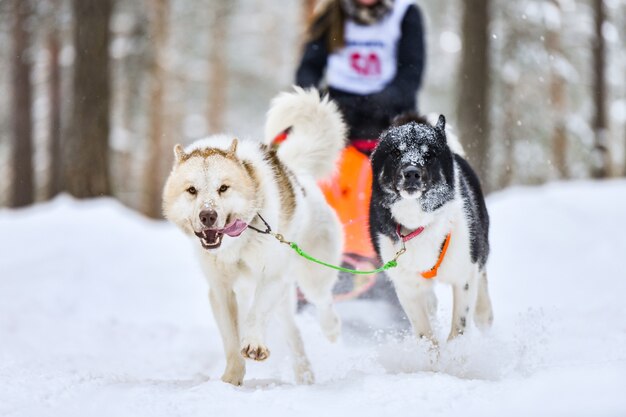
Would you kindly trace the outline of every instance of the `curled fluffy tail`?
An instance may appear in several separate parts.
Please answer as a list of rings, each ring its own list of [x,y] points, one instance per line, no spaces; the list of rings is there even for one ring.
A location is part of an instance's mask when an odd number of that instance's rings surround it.
[[[294,92],[282,92],[272,100],[265,124],[264,143],[271,144],[284,132],[288,131],[285,139],[280,145],[277,152],[279,158],[292,170],[298,174],[311,175],[318,179],[326,178],[335,171],[337,161],[345,145],[347,129],[337,105],[327,97],[321,98],[317,90],[294,87]]]

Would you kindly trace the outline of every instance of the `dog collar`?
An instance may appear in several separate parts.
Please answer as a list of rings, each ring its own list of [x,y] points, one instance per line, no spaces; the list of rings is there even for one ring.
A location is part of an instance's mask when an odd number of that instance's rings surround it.
[[[430,270],[426,271],[420,273],[423,278],[427,279],[431,279],[437,276],[438,270],[444,258],[448,248],[451,237],[451,232],[446,237],[442,245],[439,256],[436,263]],[[424,231],[424,227],[421,226],[412,232],[405,235],[401,234],[401,226],[399,223],[396,228],[396,233],[404,243],[414,238],[420,234]]]

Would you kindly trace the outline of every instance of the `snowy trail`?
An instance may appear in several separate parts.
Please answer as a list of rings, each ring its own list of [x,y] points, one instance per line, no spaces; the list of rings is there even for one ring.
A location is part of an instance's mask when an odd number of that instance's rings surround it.
[[[0,210],[0,415],[17,416],[223,416],[264,415],[279,416],[377,416],[394,414],[436,416],[626,416],[626,269],[626,181],[557,183],[539,188],[512,188],[487,199],[492,221],[489,275],[495,315],[494,328],[487,336],[474,332],[451,343],[443,343],[438,361],[392,320],[387,305],[363,301],[342,303],[337,307],[346,324],[341,343],[333,345],[324,340],[311,310],[297,317],[318,382],[312,386],[295,386],[283,339],[273,330],[269,342],[273,354],[265,364],[250,364],[244,387],[235,388],[219,381],[224,364],[220,340],[207,303],[207,288],[194,259],[191,243],[170,225],[145,219],[110,200],[78,202],[66,197],[21,211]],[[450,289],[440,286],[438,337],[444,341],[449,325]]]

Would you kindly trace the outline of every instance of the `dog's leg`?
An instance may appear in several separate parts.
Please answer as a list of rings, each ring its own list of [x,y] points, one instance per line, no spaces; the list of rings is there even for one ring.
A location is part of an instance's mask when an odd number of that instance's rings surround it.
[[[418,278],[410,277],[409,283],[402,280],[394,280],[399,301],[411,323],[417,337],[427,339],[435,346],[437,346],[437,342],[434,338],[431,325],[431,318],[436,311],[437,305],[437,301],[433,289],[432,281],[418,282]]]
[[[453,293],[453,309],[451,329],[448,339],[448,341],[464,333],[469,322],[473,317],[476,306],[476,301],[478,290],[478,271],[474,271],[469,276],[467,281],[456,283],[452,285]]]
[[[337,340],[341,331],[341,322],[334,308],[332,290],[338,279],[338,271],[331,270],[303,259],[294,260],[293,275],[307,300],[316,306],[319,322],[324,335],[333,343]],[[335,213],[325,202],[325,198],[315,184],[310,193],[311,200],[315,200],[320,209],[312,208],[311,217],[303,234],[302,245],[318,258],[333,264],[339,264],[341,260],[343,244],[342,227]]]
[[[474,320],[477,327],[482,331],[484,331],[491,327],[493,320],[493,314],[491,302],[488,289],[488,284],[486,271],[479,271],[478,290],[477,299]]]
[[[210,304],[222,338],[226,359],[226,369],[221,379],[225,382],[235,385],[241,385],[245,374],[245,363],[239,352],[238,308],[235,294],[231,288],[227,288],[223,283],[211,283],[209,294]]]
[[[297,384],[314,384],[314,375],[312,371],[311,366],[304,349],[304,344],[299,330],[296,325],[294,316],[295,308],[295,288],[291,286],[289,295],[281,302],[279,314],[282,320],[286,338],[292,353],[293,359],[293,368]]]
[[[281,302],[288,290],[288,285],[282,280],[280,276],[266,276],[261,278],[256,287],[253,301],[246,318],[242,324],[241,355],[246,358],[258,361],[262,361],[268,358],[270,353],[264,342],[264,336],[268,321],[276,305]]]
[[[333,306],[332,288],[337,279],[337,274],[333,271],[316,268],[312,268],[308,265],[304,265],[298,269],[298,277],[297,281],[306,299],[316,306],[320,325],[324,334],[331,342],[335,342],[339,336],[341,331],[341,322]]]

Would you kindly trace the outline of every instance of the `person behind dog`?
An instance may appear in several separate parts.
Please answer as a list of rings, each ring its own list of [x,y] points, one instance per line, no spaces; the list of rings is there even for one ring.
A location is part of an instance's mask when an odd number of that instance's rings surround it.
[[[414,0],[326,0],[316,12],[309,27],[303,55],[296,74],[296,84],[302,87],[326,87],[330,97],[338,104],[349,127],[350,142],[343,152],[337,175],[332,180],[320,184],[326,198],[338,215],[344,227],[345,242],[343,260],[344,266],[360,270],[370,270],[379,263],[369,236],[369,202],[371,194],[371,170],[368,156],[376,146],[380,133],[390,126],[392,118],[400,114],[417,110],[417,92],[420,87],[425,59],[424,39],[421,12]],[[398,299],[387,280],[379,279],[379,275],[371,274],[358,278],[342,276],[336,290],[336,299],[374,298]],[[280,136],[275,143],[285,139]]]
[[[421,83],[425,57],[424,37],[421,13],[414,0],[326,0],[313,17],[303,55],[296,74],[296,84],[302,87],[320,87],[325,76],[328,93],[338,104],[350,128],[349,137],[353,145],[360,151],[369,155],[375,146],[380,133],[389,126],[392,118],[404,112],[417,110],[416,95]]]

